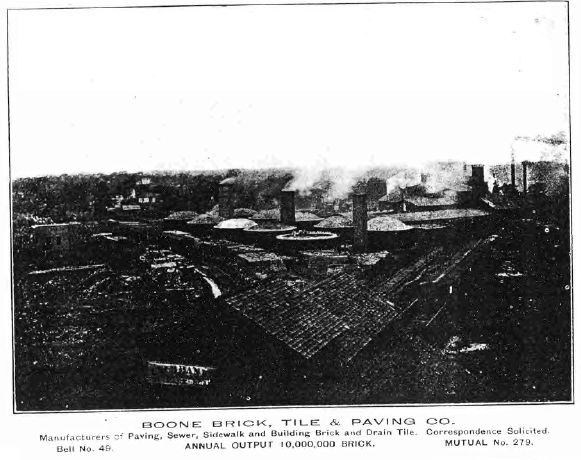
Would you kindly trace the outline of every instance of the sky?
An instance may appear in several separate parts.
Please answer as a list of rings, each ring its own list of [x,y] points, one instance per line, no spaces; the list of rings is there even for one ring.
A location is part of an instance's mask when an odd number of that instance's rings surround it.
[[[329,167],[357,169],[396,164],[416,166],[432,161],[452,160],[489,164],[510,162],[511,149],[519,160],[538,160],[554,153],[555,147],[533,139],[569,131],[567,28],[567,4],[558,2],[528,3],[385,5],[272,6],[10,11],[9,16],[10,151],[13,178],[64,173],[108,173],[117,171],[198,170],[234,168],[288,167],[314,170]]]

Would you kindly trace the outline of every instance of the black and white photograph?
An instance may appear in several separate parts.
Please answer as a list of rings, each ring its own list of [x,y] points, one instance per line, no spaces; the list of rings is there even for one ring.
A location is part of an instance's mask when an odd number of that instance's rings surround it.
[[[250,408],[573,404],[573,390],[569,2],[395,3],[166,6],[11,9],[7,14],[10,188],[11,260],[13,411],[19,413]]]

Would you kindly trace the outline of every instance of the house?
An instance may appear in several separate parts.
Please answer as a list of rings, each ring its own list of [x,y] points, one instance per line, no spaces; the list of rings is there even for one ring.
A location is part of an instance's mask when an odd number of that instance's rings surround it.
[[[81,226],[80,222],[70,222],[68,223],[45,224],[35,225],[31,227],[33,234],[33,246],[39,251],[46,255],[55,256],[62,256],[75,250],[80,240],[79,234]]]
[[[151,183],[151,179],[147,178],[143,178],[136,183],[135,187],[132,191],[130,197],[126,200],[127,204],[139,203],[143,207],[156,207],[164,202],[163,191],[163,187],[159,185],[155,185]]]

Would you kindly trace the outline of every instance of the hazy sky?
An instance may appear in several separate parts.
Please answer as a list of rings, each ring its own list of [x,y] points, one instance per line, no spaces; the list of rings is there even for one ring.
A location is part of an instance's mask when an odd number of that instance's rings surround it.
[[[323,167],[328,165],[355,168],[395,163],[421,164],[425,161],[451,159],[482,163],[509,162],[514,138],[568,132],[567,4],[549,2],[545,3],[319,6],[283,6],[11,11],[9,19],[11,148],[13,177],[60,173],[279,166]],[[516,157],[536,159],[547,146],[516,142]]]

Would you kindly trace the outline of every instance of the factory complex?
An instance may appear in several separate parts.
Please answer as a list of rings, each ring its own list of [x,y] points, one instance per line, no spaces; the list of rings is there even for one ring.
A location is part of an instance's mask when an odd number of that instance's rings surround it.
[[[521,188],[516,187],[514,162],[511,166],[511,184],[488,186],[482,165],[472,165],[468,175],[447,186],[434,189],[425,173],[417,184],[391,188],[379,199],[370,201],[365,189],[354,189],[339,203],[300,208],[301,192],[285,187],[278,192],[278,206],[265,209],[236,208],[236,176],[223,179],[217,187],[217,206],[204,212],[176,211],[159,220],[140,215],[136,209],[118,206],[107,218],[89,225],[76,222],[32,225],[28,250],[43,255],[23,276],[31,283],[73,283],[83,287],[84,303],[123,305],[128,324],[137,301],[155,305],[153,324],[163,316],[163,327],[143,327],[131,340],[137,351],[132,359],[131,378],[146,382],[152,393],[167,398],[178,390],[193,392],[192,401],[200,405],[303,404],[302,397],[314,402],[364,402],[384,391],[393,395],[384,401],[406,401],[418,394],[418,374],[447,388],[426,401],[457,400],[445,379],[467,378],[466,389],[481,384],[470,369],[474,362],[460,363],[456,360],[486,351],[491,345],[474,342],[473,308],[466,303],[484,269],[490,266],[522,232],[534,240],[530,246],[537,248],[552,224],[538,220],[543,202],[542,187],[527,187],[527,164],[522,164]],[[408,352],[419,360],[406,377],[401,373],[410,366]],[[147,200],[163,201],[163,195],[153,193]],[[411,384],[415,391],[405,397],[404,386]],[[185,403],[181,392],[176,404]],[[541,255],[532,252],[531,262]]]

